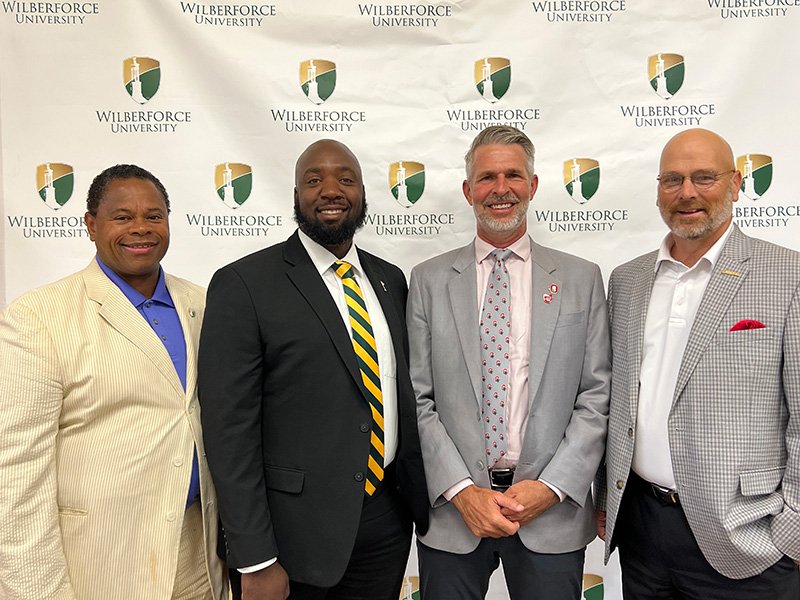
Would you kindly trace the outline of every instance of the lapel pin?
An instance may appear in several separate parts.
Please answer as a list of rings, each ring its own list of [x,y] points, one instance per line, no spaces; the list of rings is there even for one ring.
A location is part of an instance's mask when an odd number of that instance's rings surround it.
[[[738,277],[741,275],[738,272],[732,271],[726,269],[722,269],[721,272],[722,274],[735,276]]]
[[[550,293],[554,294],[558,293],[558,288],[557,284],[554,283],[549,286]]]
[[[550,303],[551,303],[553,299],[553,295],[551,294],[544,294],[543,297],[544,302],[549,304]]]
[[[189,313],[192,318],[193,318],[197,315],[196,314],[194,310],[190,310]]]
[[[387,289],[385,283],[382,281],[380,281],[381,284],[384,291],[385,292],[387,292]]]

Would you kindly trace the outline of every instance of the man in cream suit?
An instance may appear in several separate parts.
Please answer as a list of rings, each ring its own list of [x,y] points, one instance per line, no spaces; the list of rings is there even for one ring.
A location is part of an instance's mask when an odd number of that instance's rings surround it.
[[[609,296],[613,354],[613,380],[606,466],[598,478],[598,505],[608,510],[597,514],[599,532],[606,540],[606,555],[619,546],[625,599],[675,598],[796,600],[800,595],[800,576],[795,562],[800,556],[800,254],[744,235],[732,221],[732,203],[737,200],[742,179],[729,144],[711,131],[696,129],[679,133],[668,142],[661,155],[657,205],[670,230],[659,249],[615,269],[610,279]]]
[[[163,273],[159,265],[169,245],[168,196],[162,184],[150,173],[134,165],[116,165],[97,176],[89,189],[85,222],[98,253],[86,269],[59,281],[30,292],[10,304],[0,317],[0,507],[0,596],[9,600],[171,600],[219,600],[228,598],[226,574],[216,554],[217,516],[214,492],[205,462],[195,384],[197,347],[204,306],[203,288]]]
[[[536,244],[526,233],[526,212],[539,182],[533,170],[534,148],[525,134],[511,126],[488,127],[476,137],[466,157],[466,179],[462,189],[477,219],[477,238],[466,247],[443,254],[417,266],[411,276],[408,311],[412,379],[416,393],[421,442],[431,507],[429,533],[418,537],[422,598],[484,598],[491,574],[502,560],[511,599],[530,598],[533,589],[537,598],[571,600],[580,597],[585,547],[595,536],[590,485],[604,450],[610,375],[606,304],[599,267],[589,262]]]

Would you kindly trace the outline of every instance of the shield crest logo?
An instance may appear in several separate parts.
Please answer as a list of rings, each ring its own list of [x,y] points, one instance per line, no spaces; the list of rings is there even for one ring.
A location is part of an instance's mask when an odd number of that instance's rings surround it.
[[[399,600],[420,600],[421,597],[419,587],[420,581],[418,576],[406,576],[403,580],[401,591],[399,596]]]
[[[336,80],[336,64],[330,61],[318,59],[312,59],[301,62],[299,72],[301,88],[303,92],[312,103],[319,105],[326,101],[332,94],[335,88]]]
[[[215,171],[215,186],[218,195],[225,205],[233,209],[239,208],[248,198],[252,189],[252,170],[250,166],[245,164],[229,162],[217,165]]]
[[[475,61],[474,70],[474,78],[476,87],[478,92],[487,102],[494,103],[498,102],[505,94],[509,90],[511,75],[511,67],[509,59],[498,57],[487,57],[482,59]]]
[[[588,158],[574,158],[563,162],[563,175],[565,188],[574,201],[580,204],[584,204],[592,198],[599,188],[600,174],[600,169],[598,161]]]
[[[37,166],[36,173],[36,181],[38,194],[48,207],[54,210],[58,210],[69,200],[72,194],[74,186],[74,179],[73,168],[69,165],[61,163],[47,163]]]
[[[409,208],[417,202],[423,194],[425,185],[425,175],[424,166],[422,163],[411,161],[401,161],[390,164],[389,168],[389,184],[390,190],[395,199],[405,208]]]
[[[669,99],[676,94],[683,84],[685,71],[684,57],[678,54],[664,53],[660,53],[655,55],[650,56],[648,60],[648,74],[650,85],[657,95],[665,99]]]
[[[603,600],[604,596],[604,589],[603,578],[598,575],[585,573],[583,576],[583,591],[582,598],[585,600]]]
[[[736,167],[742,174],[742,181],[740,189],[744,196],[753,201],[760,199],[767,191],[771,185],[773,170],[772,157],[762,154],[747,154],[737,157]]]
[[[161,74],[159,61],[148,57],[131,57],[123,60],[123,80],[126,91],[131,98],[139,104],[145,104],[155,95],[159,88]]]

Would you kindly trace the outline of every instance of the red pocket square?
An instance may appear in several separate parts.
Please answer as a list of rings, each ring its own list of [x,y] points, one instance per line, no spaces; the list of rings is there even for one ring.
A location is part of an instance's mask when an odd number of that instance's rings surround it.
[[[731,327],[729,331],[737,331],[744,330],[765,328],[765,325],[755,320],[746,319],[740,321]]]

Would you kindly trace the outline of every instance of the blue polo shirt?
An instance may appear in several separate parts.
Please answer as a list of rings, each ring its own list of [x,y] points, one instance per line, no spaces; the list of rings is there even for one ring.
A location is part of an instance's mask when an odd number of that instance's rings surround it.
[[[168,353],[185,392],[186,386],[186,343],[179,317],[166,285],[163,269],[160,269],[158,281],[152,297],[148,299],[137,291],[112,270],[96,256],[96,261],[101,269],[112,282],[117,286],[150,326],[162,342]],[[192,468],[190,486],[186,507],[188,508],[200,495],[198,459],[195,447]]]

